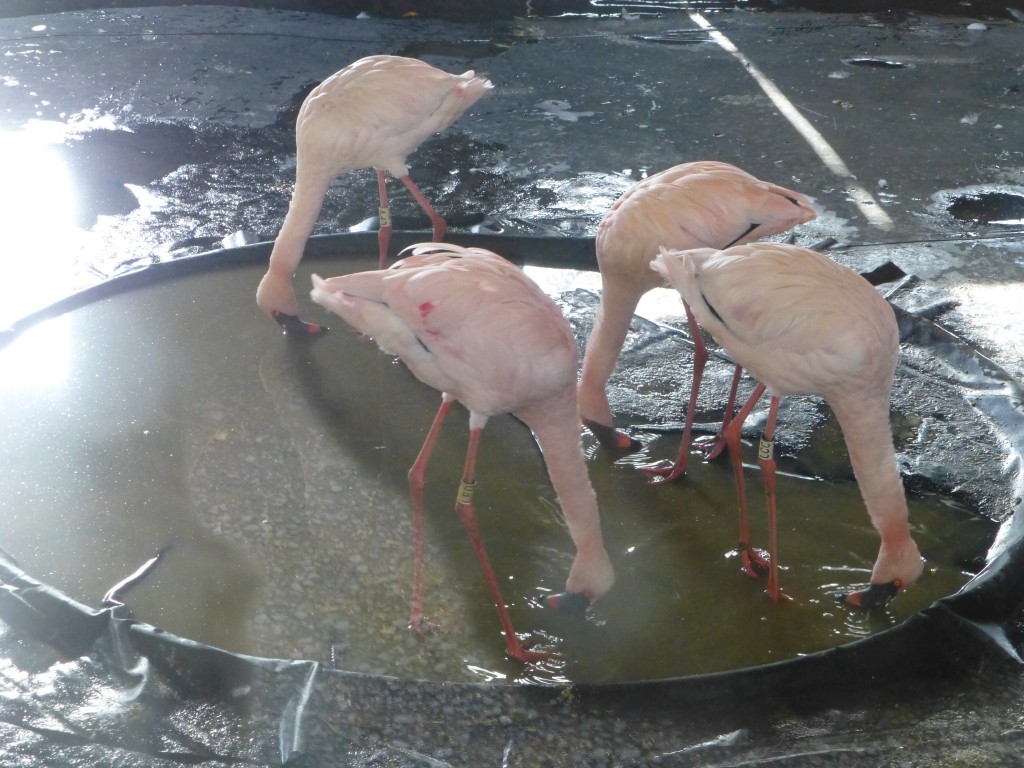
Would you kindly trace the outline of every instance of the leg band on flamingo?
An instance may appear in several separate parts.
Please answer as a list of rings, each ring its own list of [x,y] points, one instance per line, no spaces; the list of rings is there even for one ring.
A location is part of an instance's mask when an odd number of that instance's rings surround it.
[[[377,174],[378,180],[379,205],[378,212],[379,217],[378,234],[379,260],[377,269],[385,269],[388,258],[388,252],[393,226],[386,185],[386,178],[383,171],[378,170]]]
[[[471,482],[461,481],[457,494],[457,504],[463,504],[467,505],[472,504],[475,487],[475,481]]]

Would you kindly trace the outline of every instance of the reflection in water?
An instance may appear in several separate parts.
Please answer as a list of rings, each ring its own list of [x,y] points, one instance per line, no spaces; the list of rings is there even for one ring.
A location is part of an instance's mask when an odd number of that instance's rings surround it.
[[[152,574],[126,596],[129,604],[141,617],[187,636],[201,635],[209,642],[248,651],[243,621],[257,578],[234,542],[211,535],[200,523],[189,493],[185,426],[178,418],[189,398],[175,372],[174,349],[188,349],[172,310],[145,334],[136,333],[134,321],[146,317],[145,295],[132,294],[114,308],[93,305],[27,330],[3,351],[5,377],[0,452],[0,514],[3,546],[30,572],[87,604],[97,605],[104,592],[162,549],[169,552]],[[43,378],[49,367],[30,364],[34,360],[59,362],[63,376],[46,376],[45,386],[15,386]],[[7,365],[7,355],[30,362],[28,369]]]
[[[10,391],[44,389],[63,386],[70,371],[71,361],[71,317],[60,316],[33,330],[33,333],[18,337],[4,349],[3,358],[7,370],[18,371],[18,376],[0,376],[0,396]]]
[[[675,454],[678,435],[650,436],[644,453],[615,463],[586,445],[618,584],[583,620],[553,615],[538,606],[539,594],[562,590],[573,552],[540,456],[525,427],[511,418],[493,418],[481,446],[476,497],[482,533],[517,627],[564,653],[561,659],[524,669],[503,659],[504,643],[485,581],[453,507],[457,482],[427,482],[426,611],[441,627],[423,643],[407,627],[412,540],[406,475],[437,407],[438,396],[374,346],[341,328],[310,343],[286,339],[254,306],[253,292],[262,268],[220,270],[134,291],[68,314],[65,337],[44,323],[0,353],[0,365],[23,344],[42,350],[64,337],[69,369],[45,388],[6,388],[0,419],[0,543],[32,574],[95,606],[104,592],[167,544],[174,545],[152,574],[125,598],[137,618],[212,645],[274,657],[329,659],[343,669],[408,677],[457,680],[629,680],[729,669],[795,657],[883,630],[965,584],[992,539],[993,524],[936,498],[912,499],[913,530],[928,559],[926,574],[884,614],[868,617],[834,605],[833,593],[865,580],[879,544],[853,483],[802,479],[794,468],[779,480],[781,579],[793,602],[774,606],[726,554],[736,545],[734,480],[726,463],[696,464],[684,480],[669,487],[653,486],[632,465]],[[434,478],[458,478],[466,442],[465,413],[460,408],[443,431],[430,472]],[[345,271],[310,258],[297,280]],[[764,516],[753,507],[753,536],[764,541]]]

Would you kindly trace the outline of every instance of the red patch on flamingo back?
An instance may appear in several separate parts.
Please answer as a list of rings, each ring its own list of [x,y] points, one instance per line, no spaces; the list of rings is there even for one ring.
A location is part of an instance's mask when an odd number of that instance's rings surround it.
[[[418,308],[421,315],[421,317],[426,317],[435,307],[434,303],[430,301],[421,303]]]

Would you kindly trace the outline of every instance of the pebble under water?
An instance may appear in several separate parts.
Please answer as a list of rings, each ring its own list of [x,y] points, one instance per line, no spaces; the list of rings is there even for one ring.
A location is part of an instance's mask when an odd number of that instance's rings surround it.
[[[517,629],[562,652],[559,660],[524,668],[507,661],[494,605],[453,507],[467,435],[465,412],[452,411],[427,477],[426,612],[441,628],[423,641],[407,628],[412,540],[406,477],[439,402],[439,396],[333,316],[328,336],[303,342],[285,338],[257,309],[252,297],[262,269],[245,266],[180,277],[100,300],[29,329],[0,352],[6,372],[0,426],[6,437],[0,452],[0,543],[30,574],[90,605],[157,551],[169,548],[157,569],[125,598],[137,618],[176,634],[233,651],[271,657],[315,659],[354,671],[440,680],[627,681],[722,671],[798,657],[885,630],[966,583],[983,562],[997,525],[941,495],[910,498],[913,530],[928,561],[924,576],[884,612],[869,615],[835,605],[835,593],[866,582],[878,545],[854,483],[785,475],[778,480],[782,587],[793,599],[777,606],[766,599],[762,583],[742,575],[734,556],[737,522],[734,483],[727,462],[692,462],[688,477],[670,486],[652,486],[635,469],[637,463],[675,456],[679,435],[647,436],[643,453],[615,463],[584,438],[618,582],[585,618],[562,617],[539,607],[538,596],[563,589],[573,550],[532,436],[509,417],[493,417],[483,435],[476,496],[481,529]],[[370,267],[370,261],[321,263],[309,258],[296,280],[301,298],[313,270],[325,275]],[[754,544],[764,544],[764,510],[758,472],[748,475]]]

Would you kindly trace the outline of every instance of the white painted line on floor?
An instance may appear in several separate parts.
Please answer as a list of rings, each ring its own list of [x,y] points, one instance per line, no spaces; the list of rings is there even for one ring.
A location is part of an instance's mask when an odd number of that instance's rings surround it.
[[[711,24],[699,13],[694,12],[689,14],[692,21],[708,33],[711,39],[740,62],[782,114],[802,136],[829,169],[845,183],[846,191],[869,223],[882,230],[892,230],[894,223],[870,192],[859,183],[843,160],[827,141],[768,77],[722,33]]]

